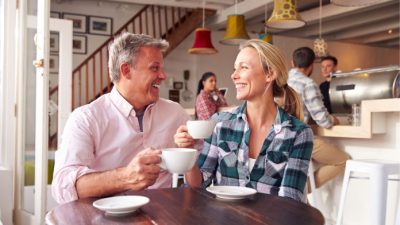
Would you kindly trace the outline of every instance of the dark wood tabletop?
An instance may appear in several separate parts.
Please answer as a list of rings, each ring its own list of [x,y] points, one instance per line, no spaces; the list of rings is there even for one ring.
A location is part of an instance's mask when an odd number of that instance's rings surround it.
[[[258,193],[248,199],[230,201],[217,199],[214,195],[202,189],[184,188],[177,188],[173,189],[166,189],[148,190],[136,192],[135,195],[147,196],[151,202],[132,214],[117,217],[105,215],[103,211],[96,209],[92,205],[96,198],[81,199],[76,201],[57,206],[46,215],[46,224],[72,224],[76,225],[81,224],[129,224],[148,225],[152,224],[163,225],[187,224],[222,225],[255,225],[259,224],[278,225],[324,225],[324,219],[321,213],[316,209],[308,205],[286,198]]]

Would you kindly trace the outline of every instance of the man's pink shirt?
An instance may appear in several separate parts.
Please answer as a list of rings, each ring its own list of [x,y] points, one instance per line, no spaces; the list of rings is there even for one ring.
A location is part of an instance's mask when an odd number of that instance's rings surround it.
[[[66,124],[62,137],[60,149],[55,153],[55,167],[52,188],[52,192],[53,196],[58,203],[62,203],[72,201],[78,199],[75,184],[78,178],[89,173],[110,170],[128,165],[138,152],[150,147],[157,149],[171,147],[175,147],[173,136],[180,125],[186,124],[189,116],[179,104],[165,99],[160,99],[153,104],[149,105],[145,111],[143,119],[143,132],[140,131],[139,123],[132,105],[125,100],[119,93],[115,87],[110,93],[106,94],[89,104],[76,109],[71,115]],[[154,188],[171,187],[171,175],[166,172],[162,172],[155,184],[149,187],[150,189]]]

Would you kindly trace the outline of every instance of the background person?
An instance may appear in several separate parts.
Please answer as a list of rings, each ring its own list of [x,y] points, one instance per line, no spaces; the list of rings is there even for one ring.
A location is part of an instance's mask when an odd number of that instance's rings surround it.
[[[325,81],[321,83],[319,87],[322,95],[324,104],[330,114],[331,113],[333,112],[331,106],[330,98],[329,93],[330,83],[332,74],[336,72],[337,68],[338,61],[337,61],[336,57],[332,56],[326,56],[321,59],[321,74],[325,80]]]
[[[324,128],[329,128],[339,123],[336,117],[330,115],[323,103],[320,91],[316,83],[309,77],[312,74],[315,57],[313,50],[307,47],[302,47],[294,50],[292,57],[292,63],[294,67],[289,72],[289,78],[288,83],[300,96],[303,102],[304,118],[304,122],[308,123],[311,118],[320,126]],[[317,136],[314,136],[314,146],[311,158],[321,166],[316,170],[314,175],[316,184],[318,188],[331,179],[344,172],[345,164],[349,157],[346,153],[342,151],[335,145],[327,140]]]
[[[231,76],[237,90],[236,99],[244,101],[240,106],[230,112],[221,112],[213,115],[212,120],[217,122],[216,126],[211,137],[204,140],[204,146],[201,152],[197,163],[190,172],[186,173],[186,179],[190,186],[209,186],[212,182],[216,185],[243,186],[253,188],[259,192],[287,197],[299,201],[305,201],[305,188],[309,163],[313,144],[312,139],[313,135],[310,127],[292,115],[301,117],[301,109],[300,100],[295,92],[286,83],[288,75],[284,59],[281,52],[274,46],[260,40],[249,40],[241,45],[234,66],[235,70]],[[180,147],[188,147],[194,143],[187,131],[186,126],[181,126],[175,136],[175,143]],[[274,97],[283,98],[281,108],[274,101]]]
[[[171,187],[171,175],[165,171],[161,172],[159,168],[161,148],[175,147],[173,136],[179,126],[186,123],[189,117],[180,105],[171,101],[159,98],[159,87],[166,77],[163,69],[164,61],[162,52],[166,50],[169,44],[164,40],[158,40],[146,35],[125,33],[114,39],[113,43],[109,47],[109,65],[110,76],[114,86],[111,92],[100,97],[91,103],[75,109],[69,118],[64,130],[60,148],[55,154],[55,169],[52,190],[53,196],[58,203],[73,201],[79,198],[107,196],[130,190],[136,191],[150,188]]]
[[[216,113],[219,107],[227,106],[227,103],[224,97],[218,89],[216,84],[217,82],[216,75],[211,72],[205,72],[202,76],[198,84],[197,95],[195,103],[195,115],[198,120],[207,120],[215,113]]]

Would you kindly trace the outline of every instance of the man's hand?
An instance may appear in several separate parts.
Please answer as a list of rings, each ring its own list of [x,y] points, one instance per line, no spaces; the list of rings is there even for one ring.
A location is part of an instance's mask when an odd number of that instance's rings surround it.
[[[331,115],[333,123],[333,125],[339,125],[340,123],[337,117],[336,117],[332,115]]]
[[[129,185],[131,189],[136,191],[138,190],[142,190],[155,183],[159,175],[161,170],[159,166],[161,162],[161,150],[155,150],[151,148],[147,148],[136,155],[128,165],[124,168],[123,173],[123,178]]]

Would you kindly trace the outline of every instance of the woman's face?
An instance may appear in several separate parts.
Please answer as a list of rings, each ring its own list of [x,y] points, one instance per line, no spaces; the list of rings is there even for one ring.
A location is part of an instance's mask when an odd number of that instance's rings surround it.
[[[204,89],[203,90],[207,92],[210,92],[215,91],[216,87],[216,85],[217,79],[216,81],[216,76],[211,76],[209,77],[204,81],[203,82]]]
[[[236,98],[239,100],[249,100],[254,99],[263,95],[268,84],[267,79],[267,74],[265,74],[260,61],[259,56],[255,49],[250,47],[245,47],[247,48],[242,49],[237,56],[234,66],[234,71],[230,78],[233,80],[237,93]]]

